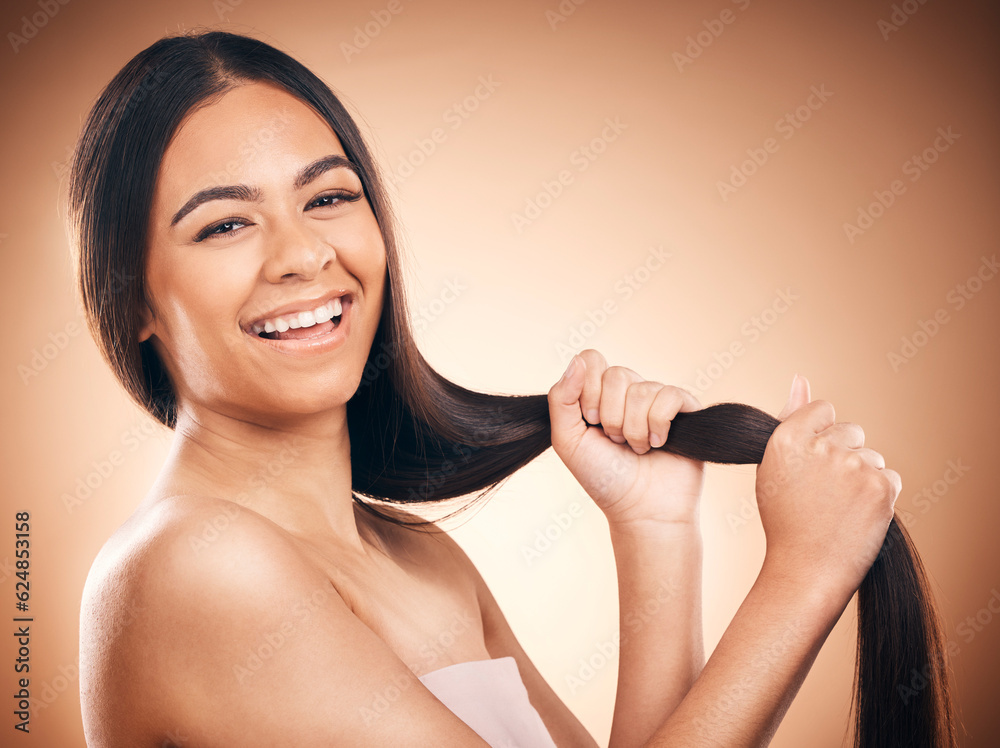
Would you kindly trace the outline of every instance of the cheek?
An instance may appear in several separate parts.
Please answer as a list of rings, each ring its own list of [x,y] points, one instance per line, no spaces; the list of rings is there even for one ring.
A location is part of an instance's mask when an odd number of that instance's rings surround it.
[[[159,327],[171,340],[177,350],[186,350],[187,356],[193,356],[201,341],[216,339],[239,330],[236,318],[239,299],[246,298],[246,280],[241,277],[239,264],[225,262],[221,253],[210,262],[180,263],[156,269],[153,292],[157,307]],[[204,354],[208,358],[221,346],[217,343],[206,347]]]
[[[339,259],[348,271],[364,284],[369,295],[379,295],[385,280],[387,257],[385,245],[377,221],[370,211],[355,221],[349,234],[328,238],[334,246],[339,246]]]
[[[376,250],[370,257],[367,282],[369,286],[371,299],[380,307],[384,306],[389,282],[387,275],[387,260],[384,248],[380,242]]]
[[[369,259],[369,270],[370,276],[374,279],[383,280],[386,274],[387,260],[387,252],[383,238],[377,222],[372,214],[370,220],[368,250],[366,254]]]

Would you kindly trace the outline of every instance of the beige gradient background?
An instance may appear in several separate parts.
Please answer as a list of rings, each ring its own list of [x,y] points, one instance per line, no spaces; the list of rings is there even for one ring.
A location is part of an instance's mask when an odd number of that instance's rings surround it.
[[[469,3],[403,0],[377,35],[355,38],[388,2],[181,0],[151,3],[70,0],[16,53],[9,39],[41,6],[29,0],[11,0],[0,13],[3,117],[0,223],[5,344],[0,355],[3,415],[0,613],[14,616],[13,512],[32,511],[32,694],[37,700],[29,737],[14,732],[10,697],[1,705],[0,744],[41,746],[83,746],[76,667],[79,600],[91,560],[154,480],[171,438],[129,403],[98,355],[79,323],[59,202],[66,161],[83,117],[102,86],[131,56],[164,34],[206,25],[254,34],[297,56],[344,95],[390,173],[414,167],[394,188],[406,238],[411,298],[422,350],[442,373],[471,388],[512,393],[544,393],[560,375],[568,358],[558,346],[593,347],[646,377],[694,389],[704,404],[735,399],[778,412],[796,371],[810,377],[814,396],[834,402],[840,420],[856,421],[905,481],[899,503],[934,581],[949,636],[961,647],[954,668],[967,746],[999,745],[1000,618],[986,606],[1000,604],[998,413],[1000,279],[993,277],[959,309],[947,297],[998,251],[998,11],[987,2],[928,0],[884,39],[878,21],[892,21],[892,2],[806,3],[778,0],[655,3],[590,0],[582,4],[547,2]],[[484,574],[530,657],[600,743],[607,743],[614,700],[616,664],[599,662],[617,627],[616,578],[604,519],[550,450],[453,531]],[[709,467],[704,499],[706,645],[713,648],[757,575],[765,546],[753,499],[753,467]],[[852,603],[830,637],[773,741],[773,746],[840,746],[847,727],[856,613]],[[850,242],[843,227],[898,178],[906,189],[873,225]],[[771,136],[779,148],[725,200],[717,186]],[[943,307],[949,320],[895,371],[888,357]],[[520,232],[512,221],[563,169],[573,180]],[[960,137],[914,182],[904,168],[948,127]],[[734,20],[681,70],[674,58],[726,8]],[[806,103],[813,85],[831,94],[787,140],[775,123]],[[580,148],[602,135],[607,117],[625,126],[582,171]],[[3,636],[0,648],[1,693],[13,694],[13,637]],[[769,313],[755,337],[749,330],[785,288],[798,297],[783,313]],[[99,487],[70,513],[63,498],[89,477]],[[636,273],[657,246],[671,255],[654,273]],[[446,135],[424,159],[410,155],[439,126]],[[125,457],[106,477],[93,473],[114,449]],[[525,554],[547,530],[557,538],[535,559]],[[970,468],[953,486],[944,482],[950,460]],[[615,307],[599,327],[584,324],[608,300]],[[619,290],[628,273],[644,281],[629,299]],[[468,115],[456,129],[445,113],[458,104]],[[744,353],[729,360],[720,355],[738,340]],[[476,98],[480,75],[498,85]],[[553,517],[578,513],[564,530]]]

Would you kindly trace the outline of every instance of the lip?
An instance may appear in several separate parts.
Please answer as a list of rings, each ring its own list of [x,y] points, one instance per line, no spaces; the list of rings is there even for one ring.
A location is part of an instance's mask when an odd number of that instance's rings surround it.
[[[252,328],[254,324],[262,323],[264,320],[305,311],[310,311],[337,298],[342,298],[342,304],[353,301],[353,294],[346,289],[332,290],[325,295],[309,300],[299,301],[275,308],[259,316],[243,326],[244,331],[253,334]]]
[[[340,347],[345,343],[349,335],[353,312],[354,299],[351,293],[323,297],[316,302],[317,306],[342,295],[342,310],[340,323],[326,332],[311,338],[300,340],[275,340],[260,337],[251,330],[244,332],[255,341],[283,354],[299,357],[307,357],[323,353]],[[286,311],[279,311],[270,315],[275,316],[315,308],[298,304],[285,307]],[[316,324],[316,328],[325,328],[332,325],[332,321]]]

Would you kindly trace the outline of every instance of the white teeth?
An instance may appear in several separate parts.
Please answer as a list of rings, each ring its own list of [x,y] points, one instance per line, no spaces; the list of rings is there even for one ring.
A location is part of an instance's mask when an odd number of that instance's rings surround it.
[[[333,315],[331,305],[327,304],[315,310],[315,319],[317,324],[329,321]]]
[[[252,329],[255,334],[278,332],[284,332],[290,329],[308,328],[328,321],[343,314],[343,305],[339,297],[313,310],[266,320],[252,325]]]

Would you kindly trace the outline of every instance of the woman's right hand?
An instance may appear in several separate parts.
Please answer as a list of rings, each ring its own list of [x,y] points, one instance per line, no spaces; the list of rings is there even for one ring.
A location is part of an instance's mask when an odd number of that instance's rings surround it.
[[[902,484],[898,472],[887,468],[881,454],[864,446],[864,431],[855,423],[836,423],[834,407],[825,400],[810,401],[808,380],[796,375],[787,404],[778,418],[782,421],[771,436],[757,472],[756,495],[767,546],[762,572],[795,584],[801,584],[845,595],[848,600],[860,585],[882,546]]]

